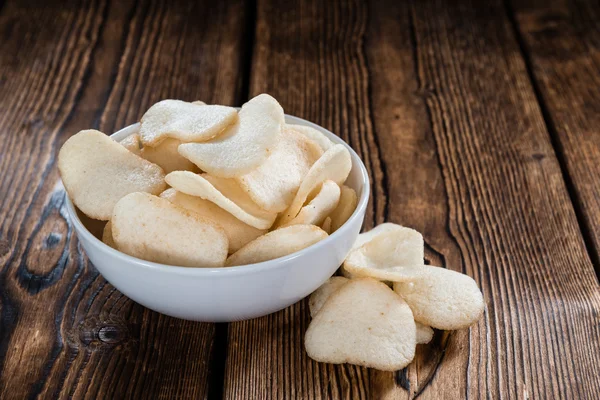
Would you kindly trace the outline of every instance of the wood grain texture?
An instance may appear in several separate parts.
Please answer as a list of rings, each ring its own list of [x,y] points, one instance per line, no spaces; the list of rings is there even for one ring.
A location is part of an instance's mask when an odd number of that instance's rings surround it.
[[[412,367],[411,392],[423,398],[503,397],[512,398],[593,398],[599,389],[593,366],[598,360],[598,343],[585,338],[598,335],[596,315],[600,302],[598,287],[557,162],[504,6],[499,2],[484,7],[474,7],[466,2],[454,2],[450,7],[444,2],[425,1],[407,7],[373,6],[371,14],[373,36],[366,46],[372,79],[373,107],[377,132],[398,132],[399,137],[381,134],[383,158],[404,160],[403,168],[390,169],[391,195],[391,220],[403,222],[423,232],[430,250],[441,255],[446,266],[469,274],[481,285],[489,307],[481,323],[468,331],[453,332],[449,338],[444,357],[432,381],[423,390],[418,365]],[[405,35],[392,35],[399,28],[392,21],[406,27]]]
[[[597,4],[564,1],[478,4],[459,1],[379,2],[259,1],[255,16],[250,3],[164,1],[0,2],[0,288],[0,398],[217,398],[223,393],[226,398],[530,398],[596,398],[600,388],[596,367],[600,361],[599,288],[581,231],[588,236],[593,259],[598,260],[597,117],[598,57]],[[326,126],[351,144],[365,161],[372,181],[372,200],[367,211],[366,229],[386,220],[411,226],[425,233],[427,262],[468,273],[481,285],[488,307],[480,324],[461,332],[437,332],[432,344],[419,347],[412,366],[396,373],[314,363],[304,353],[303,336],[310,320],[306,300],[265,318],[219,326],[181,321],[149,311],[123,296],[97,273],[81,250],[64,211],[64,195],[55,166],[56,151],[65,140],[80,129],[92,127],[110,133],[135,121],[155,101],[168,97],[235,105],[263,91],[278,97],[287,112]],[[251,82],[243,80],[251,66]],[[570,197],[563,176],[573,189]],[[225,363],[224,382],[219,369]]]
[[[312,120],[340,134],[365,158],[374,183],[374,200],[368,214],[368,225],[387,220],[411,226],[425,233],[428,261],[469,274],[481,285],[488,306],[482,322],[468,330],[436,335],[434,347],[421,347],[415,363],[399,374],[382,373],[354,367],[319,364],[308,359],[302,350],[303,334],[310,320],[305,301],[273,315],[230,325],[225,385],[226,398],[415,398],[594,398],[600,390],[595,370],[600,358],[598,316],[600,305],[598,285],[566,187],[505,5],[498,1],[481,8],[466,2],[424,1],[411,3],[375,2],[368,7],[359,3],[296,3],[284,9],[276,1],[259,1],[250,94],[268,91],[281,101],[286,111]]]
[[[90,2],[7,2],[0,12],[0,175],[1,208],[0,224],[0,399],[46,398],[204,398],[208,397],[215,328],[212,324],[193,323],[163,316],[131,302],[107,283],[89,263],[78,244],[64,210],[64,194],[55,166],[55,154],[63,142],[78,130],[93,127],[108,133],[137,121],[145,109],[161,98],[199,99],[226,104],[238,104],[241,88],[240,69],[246,22],[242,2],[119,2],[94,1]]]
[[[600,4],[596,1],[532,1],[512,1],[519,35],[545,112],[545,116],[569,180],[572,184],[573,197],[580,215],[584,232],[588,236],[597,274],[600,274],[600,148],[600,52],[600,32],[598,28],[600,17]]]

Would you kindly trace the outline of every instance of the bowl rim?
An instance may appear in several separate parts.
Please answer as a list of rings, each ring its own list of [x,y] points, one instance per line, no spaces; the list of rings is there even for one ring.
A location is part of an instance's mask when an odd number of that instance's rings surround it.
[[[99,246],[101,250],[130,264],[134,263],[138,266],[152,270],[182,275],[207,276],[251,273],[276,268],[287,262],[314,252],[327,245],[346,230],[350,229],[351,222],[363,215],[368,203],[370,195],[370,182],[367,170],[363,162],[356,152],[343,140],[325,128],[301,118],[285,114],[286,122],[311,127],[320,131],[335,143],[343,144],[350,151],[353,167],[357,165],[363,185],[358,203],[353,213],[343,225],[325,239],[318,242],[297,252],[271,260],[256,263],[237,266],[212,268],[198,267],[187,267],[156,263],[131,256],[112,248],[93,235],[83,224],[79,218],[68,194],[65,192],[67,211],[78,235],[83,235],[85,239]],[[120,140],[138,131],[140,123],[135,123],[119,130],[109,136],[116,140]]]

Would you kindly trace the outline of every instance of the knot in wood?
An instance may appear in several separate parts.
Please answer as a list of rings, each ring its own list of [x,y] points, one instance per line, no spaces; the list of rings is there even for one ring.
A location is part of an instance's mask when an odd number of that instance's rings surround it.
[[[100,319],[96,317],[89,317],[80,324],[78,338],[79,343],[85,347],[99,348],[106,347],[113,347],[126,344],[130,342],[132,338],[128,327],[124,320],[110,316],[106,319]]]
[[[98,337],[101,342],[108,344],[117,344],[123,341],[127,336],[125,331],[116,325],[106,325],[108,326],[101,327],[98,333]]]

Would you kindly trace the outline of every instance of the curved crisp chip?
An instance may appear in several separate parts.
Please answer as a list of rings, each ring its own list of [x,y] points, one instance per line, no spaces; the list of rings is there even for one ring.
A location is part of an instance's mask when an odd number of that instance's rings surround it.
[[[350,280],[346,278],[338,276],[334,276],[329,278],[325,283],[312,293],[309,299],[309,306],[311,317],[315,318],[314,317],[320,310],[330,296]]]
[[[402,369],[410,363],[414,357],[416,344],[416,329],[411,310],[405,302],[384,284],[369,278],[353,279],[345,284],[329,297],[319,312],[315,315],[308,328],[305,337],[305,347],[309,356],[316,361],[334,363],[348,363],[390,371]]]
[[[312,141],[316,143],[323,151],[329,150],[334,144],[331,140],[326,137],[322,132],[309,126],[293,124],[287,124],[287,128],[288,127],[302,134]]]
[[[195,100],[197,101],[193,101],[192,104],[201,105],[207,105],[206,103],[200,100]]]
[[[140,120],[140,138],[143,146],[155,146],[167,137],[175,138],[183,142],[197,142],[212,139],[237,120],[237,110],[231,107],[216,105],[200,105],[178,100],[167,99],[159,102],[150,107]]]
[[[236,266],[257,263],[278,258],[294,253],[312,245],[326,238],[327,234],[317,226],[307,225],[294,225],[289,227],[277,229],[257,238],[253,241],[247,244],[229,257],[226,262],[226,266]]]
[[[118,249],[126,254],[146,260],[165,264],[189,267],[222,267],[227,256],[228,246],[228,240],[224,230],[212,222],[195,213],[173,204],[167,200],[144,193],[132,193],[122,198],[115,206],[111,221],[113,237]]]
[[[364,233],[359,234],[355,242],[352,247],[352,251],[360,247],[380,234],[394,231],[403,229],[403,227],[399,225],[392,223],[382,223],[369,231]]]
[[[313,165],[303,180],[291,204],[283,213],[280,218],[279,224],[284,225],[295,217],[301,209],[307,198],[319,188],[324,181],[331,180],[340,185],[345,181],[352,167],[351,157],[349,152],[344,145],[338,144],[333,146],[322,155]]]
[[[198,171],[197,166],[179,154],[178,147],[181,143],[178,139],[166,138],[154,147],[147,146],[142,149],[140,155],[143,158],[160,166],[167,174],[173,171],[180,171],[184,170],[189,171]]]
[[[156,195],[165,189],[164,174],[160,167],[147,161],[132,153],[120,144],[97,130],[84,130],[69,138],[62,147],[58,156],[58,166],[65,188],[74,204],[89,217],[101,220],[109,220],[114,206],[122,197],[133,192],[148,192]]]
[[[160,197],[164,198],[181,207],[185,208],[198,214],[202,217],[212,221],[224,229],[229,240],[229,253],[233,253],[246,244],[267,232],[265,229],[258,229],[246,224],[231,214],[210,201],[205,200],[200,197],[191,196],[171,188],[160,194]]]
[[[416,326],[416,338],[417,344],[425,344],[429,343],[432,339],[434,334],[434,332],[432,328],[419,322],[415,322]]]
[[[174,171],[167,175],[165,179],[169,185],[179,191],[192,196],[196,196],[211,201],[237,218],[245,223],[258,229],[267,229],[272,226],[277,214],[266,212],[256,205],[244,190],[232,179],[214,177],[207,174],[198,175],[188,171]]]
[[[363,277],[370,277],[381,281],[391,286],[390,282],[408,281],[412,279],[417,272],[418,266],[393,266],[386,268],[372,268],[374,267],[356,269],[358,268],[350,269],[345,266],[342,272],[343,276],[350,278]]]
[[[287,226],[299,224],[318,225],[323,222],[326,217],[335,209],[338,204],[340,197],[340,188],[338,184],[330,180],[326,180],[322,185],[320,190],[314,198],[306,205],[301,209],[297,216],[283,226]]]
[[[113,248],[116,248],[116,245],[113,239],[112,234],[112,225],[110,220],[109,220],[104,227],[102,235],[102,242]]]
[[[382,280],[397,282],[409,280],[418,275],[421,268],[424,264],[424,244],[422,234],[412,229],[404,227],[399,227],[392,231],[379,234],[357,249],[351,251],[344,262],[343,269],[347,271],[353,276],[367,276]]]
[[[255,203],[265,210],[272,212],[279,212],[285,210],[293,199],[303,179],[313,164],[323,154],[319,147],[297,132],[284,128],[278,145],[274,151],[260,166],[248,173],[236,178],[242,188],[246,190]]]
[[[139,156],[141,153],[141,144],[139,134],[135,133],[128,136],[119,142],[121,145],[131,152]]]
[[[394,290],[404,298],[411,308],[414,314],[415,320],[434,328],[445,330],[454,330],[464,328],[476,323],[483,313],[485,305],[482,294],[474,280],[468,276],[461,273],[443,268],[430,266],[423,266],[422,271],[409,282],[395,283]]]
[[[331,234],[331,219],[330,217],[326,217],[321,227],[326,233]]]
[[[278,102],[272,97],[266,94],[262,94],[245,103],[239,113],[238,121],[233,125],[229,127],[220,135],[211,141],[202,143],[188,143],[180,145],[179,150],[180,154],[194,163],[202,170],[214,176],[230,178],[247,173],[261,165],[277,148],[281,133],[281,128],[284,122],[284,112]]]
[[[331,226],[332,233],[333,232],[340,228],[350,217],[353,213],[356,208],[358,202],[358,198],[354,190],[344,185],[341,188],[341,193],[338,205],[333,211],[330,216],[332,221]]]

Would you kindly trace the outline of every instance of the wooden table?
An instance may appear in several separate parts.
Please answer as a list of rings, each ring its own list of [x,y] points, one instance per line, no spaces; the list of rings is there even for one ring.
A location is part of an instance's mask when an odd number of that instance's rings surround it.
[[[600,293],[597,277],[600,263],[600,3],[566,0],[492,1],[485,5],[461,1],[361,2],[185,1],[0,1],[0,399],[53,398],[279,398],[415,398],[591,399],[600,396]],[[411,367],[396,373],[314,363],[303,352],[303,334],[310,320],[306,300],[261,319],[227,324],[194,323],[166,317],[132,302],[107,283],[87,260],[65,215],[63,192],[56,167],[56,153],[67,138],[83,128],[96,128],[108,134],[137,120],[148,107],[160,99],[173,98],[237,105],[264,91],[276,96],[287,112],[321,124],[344,138],[364,158],[373,182],[365,229],[387,220],[413,227],[425,234],[427,262],[467,273],[480,284],[488,306],[480,323],[468,330],[437,334],[432,344],[420,347]]]

